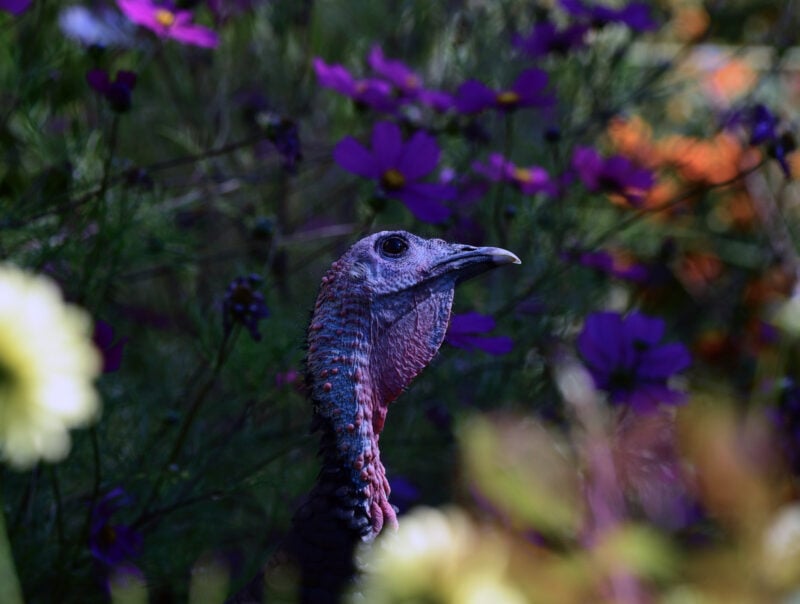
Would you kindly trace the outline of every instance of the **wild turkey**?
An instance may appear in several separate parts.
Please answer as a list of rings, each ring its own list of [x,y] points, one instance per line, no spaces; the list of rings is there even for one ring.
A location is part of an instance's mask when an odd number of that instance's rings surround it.
[[[291,528],[277,557],[229,603],[272,601],[264,597],[265,575],[274,574],[273,568],[289,563],[298,571],[299,591],[296,601],[319,604],[339,602],[344,589],[355,574],[353,555],[356,544],[373,540],[385,526],[397,527],[396,511],[389,501],[389,486],[377,444],[389,406],[438,352],[448,325],[455,286],[462,281],[497,266],[521,261],[505,249],[454,244],[438,239],[424,239],[403,231],[384,231],[361,239],[330,267],[322,281],[308,332],[307,383],[313,406],[312,431],[321,431],[322,468],[314,487],[294,515]]]

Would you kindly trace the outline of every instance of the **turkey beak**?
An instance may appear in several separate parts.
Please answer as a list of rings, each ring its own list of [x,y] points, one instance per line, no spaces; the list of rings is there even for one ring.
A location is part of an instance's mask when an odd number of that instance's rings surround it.
[[[432,268],[434,272],[449,273],[457,273],[456,281],[460,282],[475,276],[496,267],[508,264],[521,264],[520,259],[513,253],[502,248],[492,247],[477,247],[462,245],[454,246],[454,253],[435,264]]]

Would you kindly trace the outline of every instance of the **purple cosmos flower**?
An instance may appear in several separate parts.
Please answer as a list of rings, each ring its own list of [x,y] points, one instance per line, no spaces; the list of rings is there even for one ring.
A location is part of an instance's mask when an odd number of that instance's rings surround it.
[[[7,12],[16,16],[27,10],[31,4],[31,0],[0,0],[0,10]]]
[[[474,312],[453,315],[444,340],[454,346],[471,351],[479,349],[493,355],[500,355],[509,353],[513,346],[513,340],[507,336],[501,336],[493,337],[482,335],[494,329],[496,324],[495,320],[490,316]]]
[[[622,23],[634,30],[639,31],[655,30],[658,24],[651,18],[651,10],[648,4],[643,2],[632,2],[619,9],[601,5],[587,5],[581,0],[561,0],[561,6],[568,13],[575,17],[588,19],[592,26],[599,27],[612,23]]]
[[[133,72],[122,70],[117,72],[112,82],[107,72],[101,69],[92,69],[87,73],[86,78],[89,86],[105,97],[113,111],[120,113],[128,111],[131,107],[132,102],[131,99],[132,91],[135,87],[137,79],[137,75]]]
[[[522,193],[531,195],[542,192],[555,197],[558,192],[558,188],[545,169],[539,166],[519,167],[498,153],[491,153],[486,164],[479,162],[473,163],[473,170],[495,182],[506,181],[516,185]]]
[[[529,56],[533,58],[538,58],[550,54],[565,55],[572,50],[584,47],[586,35],[589,29],[589,25],[579,24],[572,25],[560,30],[552,22],[547,21],[536,24],[530,34],[523,38],[518,35],[514,41],[514,45]]]
[[[358,105],[366,106],[380,112],[393,113],[397,108],[397,103],[392,86],[388,82],[377,79],[366,79],[358,80],[345,68],[340,64],[329,65],[317,56],[312,62],[319,84],[350,98]]]
[[[174,39],[182,43],[211,48],[218,46],[219,40],[218,36],[212,29],[192,23],[192,12],[187,10],[174,10],[166,5],[153,4],[148,0],[116,0],[118,7],[132,22],[150,29],[160,37],[166,37]]]
[[[451,210],[440,202],[455,198],[456,190],[447,184],[418,182],[436,169],[441,151],[434,137],[423,131],[416,132],[404,143],[399,126],[392,122],[381,121],[374,125],[372,132],[370,151],[352,137],[347,137],[338,143],[334,151],[334,158],[343,168],[355,174],[378,182],[381,192],[390,198],[400,199],[418,220],[433,223],[441,223],[450,216]]]
[[[591,251],[572,250],[561,255],[564,259],[594,269],[603,273],[622,280],[640,284],[646,283],[650,280],[651,272],[647,266],[642,263],[621,261],[619,257],[605,250]]]
[[[121,363],[123,350],[128,341],[127,337],[119,338],[115,338],[114,330],[112,326],[104,321],[98,319],[95,322],[93,341],[96,347],[101,352],[103,359],[103,373],[108,373],[117,371]]]
[[[603,158],[596,150],[586,147],[577,147],[573,153],[572,164],[586,188],[593,192],[615,193],[623,196],[631,203],[635,205],[639,204],[648,190],[654,185],[655,179],[652,171],[638,166],[625,157],[620,155]]]
[[[118,511],[131,503],[130,498],[121,487],[117,487],[109,492],[98,501],[92,512],[89,540],[89,545],[91,553],[97,560],[109,567],[116,567],[122,562],[135,557],[140,553],[142,538],[140,534],[129,526],[121,524],[111,524],[112,516]]]
[[[377,75],[391,83],[402,95],[414,98],[422,88],[423,83],[421,77],[412,70],[404,63],[398,60],[390,60],[385,57],[380,46],[374,45],[371,49],[367,58],[368,64]]]
[[[269,312],[262,293],[256,290],[262,282],[260,275],[252,274],[246,277],[238,277],[229,284],[223,300],[223,327],[227,334],[235,323],[243,324],[249,331],[254,340],[260,341],[261,337],[258,326],[259,321],[269,316]]]
[[[457,90],[455,104],[459,112],[466,114],[477,113],[491,107],[501,111],[509,111],[522,107],[547,107],[553,105],[555,101],[553,95],[543,92],[548,82],[548,75],[541,69],[527,69],[520,74],[510,89],[504,90],[493,90],[478,80],[472,79],[465,82]]]
[[[680,343],[658,344],[665,332],[664,321],[635,312],[626,317],[614,312],[598,312],[588,316],[577,342],[577,346],[597,387],[607,392],[612,403],[629,405],[638,412],[652,411],[660,404],[678,404],[685,401],[686,395],[668,387],[667,382],[670,377],[687,368],[691,362],[689,351]]]
[[[768,155],[776,159],[787,178],[791,175],[791,171],[787,160],[787,155],[796,149],[796,142],[793,135],[788,131],[780,132],[781,120],[763,104],[757,104],[751,107],[734,111],[725,122],[725,127],[741,126],[748,132],[749,144],[753,146],[766,144]]]

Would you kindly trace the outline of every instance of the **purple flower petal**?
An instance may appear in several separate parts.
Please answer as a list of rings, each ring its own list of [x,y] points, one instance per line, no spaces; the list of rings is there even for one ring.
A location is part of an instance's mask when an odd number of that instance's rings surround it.
[[[416,180],[430,174],[437,166],[440,155],[440,149],[434,137],[426,132],[422,131],[417,131],[406,143],[395,167],[408,179]]]
[[[11,13],[16,16],[28,9],[32,0],[0,0],[0,10]]]
[[[175,26],[169,30],[168,36],[178,41],[185,43],[207,48],[215,48],[219,43],[219,37],[213,30],[199,25],[181,25],[180,27]]]
[[[92,69],[86,73],[86,79],[91,88],[100,93],[105,93],[108,89],[110,83],[108,74],[105,70],[99,69]]]
[[[381,171],[372,154],[356,140],[351,137],[346,137],[338,143],[334,149],[333,154],[335,160],[340,166],[349,171],[365,178],[375,179],[381,177]]]
[[[673,343],[655,347],[643,351],[640,357],[640,365],[638,373],[644,377],[655,379],[665,379],[688,368],[691,364],[691,357],[686,347],[678,343]]]
[[[485,109],[494,105],[497,93],[478,80],[472,79],[463,83],[458,89],[456,95],[456,107],[459,112],[466,114],[477,113]]]
[[[424,222],[435,224],[443,222],[449,218],[452,212],[448,207],[443,204],[442,200],[452,199],[456,192],[452,187],[434,183],[413,183],[408,185],[401,190],[394,193],[394,196],[401,200],[416,218]]]
[[[402,134],[398,125],[394,122],[382,121],[375,124],[373,128],[371,141],[372,151],[379,170],[381,174],[386,170],[399,168],[399,162],[403,147]]]

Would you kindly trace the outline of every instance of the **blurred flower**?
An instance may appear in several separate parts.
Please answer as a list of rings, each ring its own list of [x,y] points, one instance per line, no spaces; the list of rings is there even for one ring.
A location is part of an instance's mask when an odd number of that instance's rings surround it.
[[[204,26],[193,24],[191,11],[185,10],[173,10],[165,5],[152,4],[149,0],[116,0],[118,6],[123,13],[133,22],[149,29],[160,37],[172,38],[182,43],[211,48],[218,46],[219,40],[217,34],[212,30]]]
[[[129,338],[115,338],[113,326],[97,318],[95,322],[93,340],[96,347],[101,353],[103,358],[103,373],[116,372],[121,364],[122,352]]]
[[[650,6],[643,2],[632,2],[619,8],[615,8],[597,4],[587,5],[581,0],[560,0],[561,8],[574,17],[588,19],[593,27],[600,27],[612,23],[621,23],[637,31],[645,31],[657,29],[657,23],[652,19]]]
[[[236,322],[246,327],[254,340],[260,341],[261,337],[258,326],[259,321],[269,316],[269,312],[262,293],[256,290],[263,281],[259,275],[253,274],[246,277],[238,277],[229,284],[223,300],[223,326],[227,334]]]
[[[129,526],[120,524],[111,524],[112,516],[118,511],[131,503],[130,498],[122,488],[118,487],[111,490],[98,501],[92,512],[89,540],[89,545],[92,556],[108,567],[116,567],[121,563],[137,556],[141,550],[142,537],[136,530]]]
[[[758,157],[746,154],[741,143],[730,133],[723,132],[709,139],[702,139],[677,135],[667,137],[660,141],[658,145],[663,161],[676,169],[680,177],[691,182],[713,185],[720,184],[734,179],[758,161]]]
[[[767,408],[767,414],[773,425],[777,436],[777,444],[789,467],[795,475],[800,475],[800,387],[794,379],[788,378],[781,381],[777,404]]]
[[[563,254],[564,259],[601,272],[618,279],[636,283],[646,283],[650,276],[650,271],[646,265],[637,261],[622,252],[605,250],[589,251],[572,250]]]
[[[358,80],[345,68],[338,64],[329,65],[317,56],[313,61],[313,67],[320,85],[333,90],[352,99],[356,104],[366,106],[380,112],[393,113],[397,107],[397,101],[394,96],[392,87],[389,83],[375,78]]]
[[[392,504],[397,506],[401,514],[406,512],[415,504],[420,500],[420,491],[410,480],[402,476],[393,476],[389,480],[391,491],[391,496]]]
[[[133,36],[134,28],[130,21],[116,11],[104,6],[98,7],[88,7],[80,5],[74,5],[63,8],[60,12],[58,19],[60,29],[65,36],[87,46],[94,46],[107,47],[111,46],[124,47],[130,47],[133,43]]]
[[[652,127],[638,115],[627,117],[617,116],[610,121],[607,131],[608,136],[616,151],[629,158],[634,159],[642,166],[653,169],[657,167],[661,159],[659,151],[653,139]]]
[[[418,508],[405,517],[398,531],[384,532],[376,544],[358,555],[358,559],[365,561],[368,570],[358,587],[359,595],[351,594],[346,602],[365,602],[386,604],[405,602],[438,602],[452,604],[477,604],[481,602],[493,602],[507,604],[522,604],[529,601],[511,576],[512,557],[511,544],[499,533],[488,527],[477,526],[465,513],[453,508],[442,511],[429,508]]]
[[[452,315],[445,339],[449,344],[470,351],[478,349],[493,355],[500,355],[509,353],[513,347],[513,340],[507,336],[492,337],[481,335],[494,329],[496,324],[495,320],[491,316],[474,312]]]
[[[444,222],[452,212],[440,201],[454,199],[456,190],[447,184],[418,182],[436,169],[441,151],[434,137],[423,131],[416,132],[404,143],[399,125],[384,121],[374,124],[371,142],[372,150],[368,150],[352,137],[347,137],[338,143],[334,150],[334,159],[346,170],[379,183],[381,192],[390,198],[400,199],[418,220],[433,223]]]
[[[475,161],[472,166],[473,170],[495,182],[506,181],[515,185],[522,193],[531,195],[542,192],[554,197],[558,194],[558,187],[544,168],[537,166],[532,166],[525,168],[516,166],[515,164],[498,153],[491,153],[486,164]]]
[[[616,155],[604,158],[594,149],[587,147],[576,147],[572,159],[572,164],[586,188],[593,192],[603,192],[621,195],[629,202],[634,205],[640,205],[647,191],[652,188],[655,181],[652,171],[640,167],[624,156]]]
[[[374,45],[371,49],[367,58],[367,62],[375,73],[389,82],[405,97],[414,98],[422,88],[423,83],[421,77],[412,70],[404,63],[398,60],[390,60],[385,57],[380,46]]]
[[[113,111],[120,113],[128,111],[131,107],[132,103],[131,99],[132,91],[135,87],[137,79],[137,75],[133,72],[121,70],[117,72],[113,81],[111,81],[107,72],[101,69],[92,69],[87,73],[86,78],[89,86],[105,97]]]
[[[30,5],[32,0],[0,0],[0,10],[10,13],[16,16],[27,10]]]
[[[293,120],[285,117],[270,115],[267,121],[266,129],[269,139],[283,158],[284,168],[290,173],[295,173],[297,169],[297,164],[302,160],[303,156],[297,123]]]
[[[577,339],[577,347],[587,366],[597,388],[607,392],[612,403],[629,405],[638,412],[650,412],[660,404],[678,404],[685,401],[686,395],[668,387],[667,382],[669,378],[687,368],[691,363],[689,352],[681,343],[659,344],[664,334],[665,324],[661,319],[648,317],[635,311],[626,317],[614,312],[598,312],[587,316],[583,330]]]
[[[99,411],[99,398],[91,382],[99,375],[101,360],[91,341],[91,320],[85,312],[64,302],[56,284],[47,278],[31,275],[11,265],[0,265],[0,456],[19,469],[30,467],[40,459],[56,461],[66,457],[70,447],[68,429],[88,424]]]
[[[788,159],[789,154],[796,149],[796,143],[792,134],[788,131],[779,132],[780,119],[762,103],[732,112],[727,121],[727,126],[742,126],[748,132],[749,146],[766,145],[770,156],[776,158],[787,179],[791,174]]]
[[[719,105],[726,107],[738,98],[743,96],[754,88],[758,80],[758,75],[756,71],[746,60],[734,58],[723,58],[723,64],[714,68],[702,79],[703,89],[710,99]],[[704,60],[717,62],[721,59],[717,54],[713,54],[709,57],[700,56],[701,64]]]
[[[584,47],[586,35],[589,29],[587,25],[580,24],[572,25],[562,29],[557,28],[552,22],[545,21],[535,25],[530,33],[525,37],[517,36],[514,41],[514,45],[531,58],[538,58],[551,54],[565,55],[574,50]]]
[[[505,111],[509,111],[522,107],[548,107],[555,103],[554,96],[544,91],[548,83],[548,76],[546,72],[540,69],[527,69],[520,74],[510,89],[504,90],[493,90],[478,80],[472,79],[465,82],[458,88],[455,101],[456,107],[459,112],[467,114],[477,113],[489,108]]]

